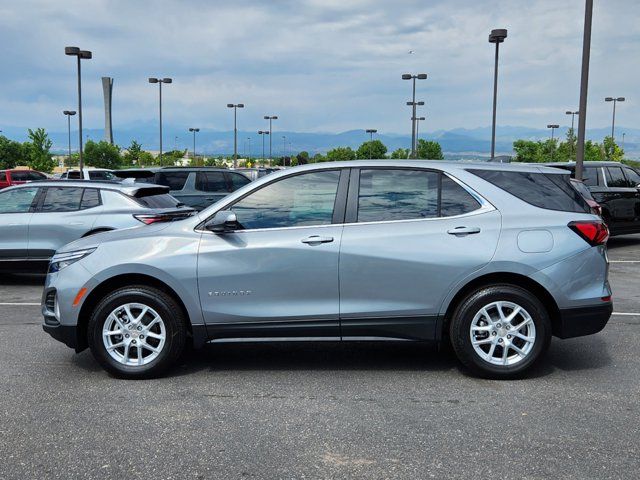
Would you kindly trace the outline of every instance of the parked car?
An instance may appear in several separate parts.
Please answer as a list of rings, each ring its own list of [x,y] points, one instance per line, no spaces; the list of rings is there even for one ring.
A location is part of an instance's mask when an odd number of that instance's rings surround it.
[[[237,168],[232,171],[241,173],[246,176],[252,181],[254,181],[268,174],[280,171],[281,169],[277,168],[265,167],[257,167],[253,168]]]
[[[32,170],[24,170],[11,169],[7,170],[0,170],[0,189],[15,185],[20,185],[28,182],[42,180],[46,180],[47,176],[43,173]]]
[[[161,168],[130,168],[128,169],[114,170],[113,173],[117,178],[122,180],[133,179],[134,183],[144,183],[153,184],[155,180],[155,175]]]
[[[169,186],[171,195],[185,204],[197,210],[201,210],[223,198],[229,194],[249,183],[250,179],[243,174],[223,169],[208,167],[166,167],[155,173],[154,184]]]
[[[82,179],[86,180],[105,181],[111,181],[118,180],[118,177],[115,176],[113,170],[98,168],[83,168],[83,177],[81,178],[80,174],[80,170],[76,169],[72,169],[65,172],[61,174],[59,178],[62,180],[75,180]]]
[[[16,271],[46,269],[49,260],[60,247],[74,240],[101,232],[180,218],[195,213],[192,209],[184,207],[177,200],[170,196],[166,187],[137,185],[133,186],[124,186],[116,182],[94,182],[85,180],[64,182],[48,181],[7,188],[0,192],[0,269]]]
[[[574,178],[571,178],[571,184],[580,194],[589,206],[592,212],[593,213],[599,216],[602,216],[602,209],[600,205],[596,202],[588,188],[583,182],[578,180]]]
[[[607,228],[570,185],[568,173],[545,167],[416,161],[378,160],[306,165],[271,174],[236,191],[198,215],[176,222],[85,238],[65,246],[52,259],[43,294],[44,330],[79,352],[89,346],[97,361],[112,374],[127,378],[156,376],[176,362],[188,341],[197,347],[206,343],[245,340],[401,340],[451,342],[460,361],[476,374],[500,378],[520,376],[544,354],[552,335],[565,338],[596,333],[606,325],[612,311],[606,252]]]
[[[602,207],[602,215],[612,235],[618,235],[640,233],[640,175],[636,169],[618,162],[593,162],[584,162],[583,179],[594,199]],[[546,165],[567,170],[574,176],[575,172],[575,161],[565,163],[551,163]]]

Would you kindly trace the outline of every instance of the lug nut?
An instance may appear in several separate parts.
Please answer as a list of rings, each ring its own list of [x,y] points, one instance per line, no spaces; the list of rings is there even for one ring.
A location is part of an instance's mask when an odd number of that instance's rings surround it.
[[[131,336],[129,334],[125,334],[125,338],[129,338]]]
[[[492,336],[496,336],[496,332],[494,330],[492,333]]]
[[[513,337],[511,335],[507,335],[507,339],[511,339]]]
[[[499,323],[495,326],[498,328],[501,328],[502,325]]]
[[[498,341],[500,343],[504,342],[503,341],[502,338],[499,338]],[[135,339],[134,342],[135,344]]]
[[[139,337],[141,340],[144,339],[144,335],[140,335]]]
[[[136,340],[132,340],[132,343],[135,344],[137,343]]]
[[[141,331],[142,329],[141,325],[140,327],[139,325],[137,328],[138,331]]]

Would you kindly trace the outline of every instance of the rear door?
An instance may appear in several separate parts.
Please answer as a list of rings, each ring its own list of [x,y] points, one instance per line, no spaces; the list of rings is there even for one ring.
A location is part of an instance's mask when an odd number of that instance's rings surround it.
[[[607,187],[607,204],[609,213],[613,222],[613,233],[621,233],[633,228],[635,216],[637,189],[632,187],[624,175],[622,167],[614,166],[608,166],[604,168]]]
[[[628,181],[629,187],[635,189],[634,219],[632,225],[630,225],[630,229],[634,232],[640,232],[640,174],[635,170],[629,167],[623,167],[624,174]]]
[[[501,222],[499,212],[456,180],[437,171],[411,168],[385,168],[357,168],[352,172],[340,256],[340,312],[342,337],[371,336],[423,339],[434,338],[437,318],[441,304],[452,286],[490,261],[496,248]]]
[[[231,191],[229,187],[227,179],[224,172],[218,171],[197,171],[195,177],[195,189],[191,194],[194,198],[194,208],[201,210],[223,198]]]
[[[28,255],[28,235],[29,223],[33,215],[33,211],[37,201],[38,187],[24,187],[5,190],[0,192],[0,261],[6,260],[27,259]]]
[[[29,258],[34,259],[49,258],[62,246],[81,237],[91,230],[97,218],[101,208],[101,203],[98,189],[77,187],[46,187],[38,203],[38,207],[31,220],[29,228]]]

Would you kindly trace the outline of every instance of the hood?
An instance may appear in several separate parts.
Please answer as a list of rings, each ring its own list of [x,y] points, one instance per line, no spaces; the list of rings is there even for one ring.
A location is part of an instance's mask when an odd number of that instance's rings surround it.
[[[103,232],[81,238],[65,245],[58,249],[56,253],[61,253],[89,248],[97,247],[103,243],[116,240],[122,240],[132,238],[155,237],[160,231],[164,230],[174,223],[172,222],[164,222],[148,225],[144,225],[123,229]]]

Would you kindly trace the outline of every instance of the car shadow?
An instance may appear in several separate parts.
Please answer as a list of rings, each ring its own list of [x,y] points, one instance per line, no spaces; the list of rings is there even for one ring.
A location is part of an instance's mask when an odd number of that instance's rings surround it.
[[[0,285],[5,286],[27,285],[38,286],[38,285],[43,286],[46,278],[46,274],[36,273],[30,273],[20,274],[0,272]]]
[[[625,235],[610,238],[607,242],[607,248],[610,250],[632,246],[640,246],[640,235]]]

